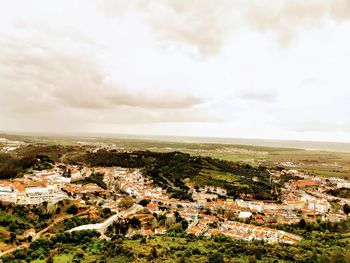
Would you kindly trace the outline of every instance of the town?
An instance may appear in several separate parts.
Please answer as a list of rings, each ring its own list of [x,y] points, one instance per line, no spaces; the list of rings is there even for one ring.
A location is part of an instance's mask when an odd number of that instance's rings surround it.
[[[346,219],[349,212],[350,199],[329,195],[330,190],[350,188],[350,181],[334,177],[325,178],[290,169],[282,169],[271,172],[270,182],[279,182],[284,178],[292,178],[285,181],[282,188],[279,202],[269,202],[254,200],[234,199],[227,196],[227,192],[224,188],[207,185],[203,187],[199,187],[189,180],[184,180],[194,201],[171,198],[167,192],[144,175],[141,169],[114,167],[89,167],[60,163],[54,163],[50,169],[34,170],[20,178],[0,181],[0,200],[2,204],[11,204],[16,206],[39,205],[53,205],[63,200],[70,200],[79,205],[97,206],[110,211],[112,215],[104,222],[78,226],[69,231],[92,229],[100,231],[102,238],[110,239],[107,231],[116,223],[122,223],[132,219],[137,219],[139,227],[135,228],[129,228],[124,236],[131,237],[135,235],[148,237],[155,235],[161,235],[173,230],[176,223],[181,222],[184,231],[189,235],[209,237],[223,235],[233,239],[248,241],[255,240],[261,240],[269,243],[298,244],[304,237],[273,228],[273,224],[295,224],[301,221],[310,222],[322,221],[337,222]],[[101,176],[101,183],[85,181],[92,176]]]

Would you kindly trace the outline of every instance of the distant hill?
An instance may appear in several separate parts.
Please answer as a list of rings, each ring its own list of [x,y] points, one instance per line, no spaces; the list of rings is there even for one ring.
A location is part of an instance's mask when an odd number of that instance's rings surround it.
[[[29,138],[34,139],[35,137],[48,140],[60,140],[66,139],[73,140],[77,140],[81,139],[98,141],[99,139],[103,140],[114,139],[126,139],[147,140],[167,142],[192,143],[207,143],[224,144],[237,145],[258,146],[284,148],[292,148],[310,150],[322,150],[342,152],[350,152],[350,143],[344,142],[333,142],[313,141],[291,140],[254,139],[244,138],[231,138],[209,137],[172,136],[144,135],[114,134],[105,134],[101,133],[97,134],[92,133],[76,134],[57,134],[16,132],[0,132],[0,138],[20,139],[20,136],[24,136],[28,140]]]

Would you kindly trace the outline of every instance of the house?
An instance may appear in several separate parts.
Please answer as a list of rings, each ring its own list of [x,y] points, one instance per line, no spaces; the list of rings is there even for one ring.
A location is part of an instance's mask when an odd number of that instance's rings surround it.
[[[102,206],[104,208],[108,208],[112,211],[118,211],[119,209],[119,201],[113,201],[108,203],[107,203]]]
[[[327,200],[321,199],[323,200],[314,200],[308,203],[308,209],[314,210],[315,211],[319,213],[327,213],[331,208],[331,206]]]
[[[247,211],[241,211],[238,216],[239,219],[247,220],[247,219],[251,218],[252,214],[251,212]]]
[[[158,213],[160,212],[159,207],[159,205],[154,203],[148,203],[146,207],[151,213]]]
[[[253,236],[250,234],[246,233],[241,236],[244,241],[249,241],[253,239]]]
[[[203,235],[209,237],[210,237],[222,234],[222,231],[218,229],[210,229]]]
[[[64,199],[67,195],[58,189],[57,185],[46,184],[45,182],[36,182],[25,178],[21,178],[13,181],[14,182],[4,181],[0,181],[0,201],[10,202],[21,205],[32,204],[38,204],[42,203],[46,201],[55,201]]]
[[[166,229],[164,228],[156,228],[154,232],[156,235],[162,235],[166,233]]]
[[[204,232],[203,229],[197,226],[193,226],[189,228],[185,231],[189,234],[192,234],[196,236],[199,236]]]
[[[151,230],[147,229],[143,231],[143,235],[149,237],[149,236],[153,236],[154,234],[155,233]]]
[[[337,184],[337,188],[350,188],[350,182],[345,182],[347,181],[343,182],[338,182]]]
[[[291,184],[292,187],[295,188],[301,188],[311,186],[315,186],[320,185],[320,182],[314,180],[310,180],[304,179],[306,180],[293,180]]]

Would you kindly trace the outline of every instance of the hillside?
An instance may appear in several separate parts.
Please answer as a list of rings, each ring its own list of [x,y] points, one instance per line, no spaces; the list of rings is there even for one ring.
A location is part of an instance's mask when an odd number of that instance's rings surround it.
[[[183,180],[188,180],[193,184],[198,187],[206,185],[218,186],[227,190],[229,196],[236,198],[242,196],[250,196],[255,199],[262,200],[276,200],[278,195],[270,193],[277,187],[269,182],[270,175],[266,167],[254,167],[248,164],[244,164],[216,159],[209,157],[193,156],[179,152],[170,152],[164,153],[145,151],[136,151],[130,153],[104,150],[100,150],[95,153],[89,152],[79,156],[67,160],[72,163],[78,163],[91,166],[107,166],[105,167],[117,166],[131,168],[143,168],[143,173],[153,179],[155,183],[167,190],[174,198],[185,199],[190,199],[190,195],[188,195],[188,189]]]

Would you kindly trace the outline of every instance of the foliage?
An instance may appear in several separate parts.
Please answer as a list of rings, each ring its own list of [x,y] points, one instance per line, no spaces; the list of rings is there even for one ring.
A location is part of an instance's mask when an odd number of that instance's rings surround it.
[[[77,214],[78,210],[78,206],[74,204],[73,204],[67,208],[66,212],[70,214]]]
[[[104,174],[100,173],[92,173],[91,175],[87,177],[82,180],[76,181],[73,183],[82,184],[87,184],[92,183],[96,184],[100,187],[104,189],[107,189],[107,185],[106,184],[103,180],[104,176]]]
[[[167,152],[163,153],[144,151],[135,151],[130,153],[104,150],[100,150],[94,153],[89,152],[77,159],[83,164],[94,166],[118,166],[132,168],[143,168],[143,173],[152,179],[157,184],[165,189],[175,198],[192,200],[189,189],[184,183],[184,179],[189,179],[194,180],[202,174],[202,170],[226,173],[229,178],[230,174],[234,179],[238,178],[238,182],[232,182],[235,180],[226,180],[223,178],[215,178],[210,180],[206,180],[207,184],[219,185],[225,188],[232,197],[237,197],[242,194],[251,195],[256,199],[264,199],[277,200],[276,190],[279,186],[273,185],[269,182],[269,173],[265,167],[261,167],[255,168],[250,165],[237,163],[206,157],[193,156],[179,152]],[[254,177],[258,177],[258,181],[253,180]]]
[[[13,206],[9,204],[5,205],[0,202],[0,225],[5,227],[9,231],[14,232],[17,234],[23,234],[24,230],[35,227],[34,228],[38,231],[46,227],[47,225],[47,220],[51,218],[52,214],[47,212],[46,206],[42,205],[24,206]]]
[[[344,212],[344,213],[349,214],[350,214],[350,205],[348,204],[344,204],[343,208]]]
[[[178,262],[221,262],[288,262],[349,262],[350,256],[349,244],[335,235],[324,241],[320,242],[321,236],[315,235],[315,239],[306,239],[296,246],[266,243],[259,241],[245,242],[240,240],[236,240],[223,236],[218,236],[209,239],[201,237],[196,237],[192,235],[178,237],[172,236],[162,236],[145,239],[141,238],[126,239],[125,237],[119,236],[110,241],[98,240],[98,233],[91,231],[85,232],[62,233],[50,239],[42,239],[33,242],[34,244],[26,251],[18,251],[12,261],[3,258],[3,262],[21,262],[16,260],[20,257],[35,259],[40,258],[47,259],[55,253],[80,255],[87,262],[145,262],[145,260],[153,262]]]
[[[0,153],[0,179],[8,179],[16,177],[21,175],[26,170],[31,168],[40,170],[45,169],[51,168],[51,164],[56,161],[59,161],[62,155],[67,152],[74,150],[70,147],[65,147],[57,145],[27,145],[29,146],[22,147],[12,153]]]
[[[148,199],[143,199],[138,203],[141,205],[145,207],[150,203],[150,200]]]
[[[92,220],[87,217],[83,217],[73,216],[72,218],[68,218],[63,221],[64,230],[68,230],[76,227],[82,225],[98,223],[101,221],[98,219],[92,219]]]
[[[133,199],[129,198],[124,198],[120,201],[119,206],[120,207],[124,209],[127,209],[131,207],[134,203]]]
[[[337,188],[333,189],[330,189],[327,193],[334,196],[344,198],[350,198],[350,189],[348,188]]]
[[[213,254],[208,257],[208,263],[224,263],[224,259],[222,254],[218,252],[217,252]]]

